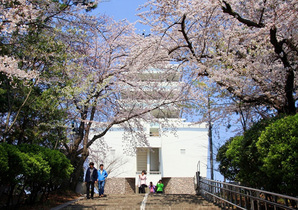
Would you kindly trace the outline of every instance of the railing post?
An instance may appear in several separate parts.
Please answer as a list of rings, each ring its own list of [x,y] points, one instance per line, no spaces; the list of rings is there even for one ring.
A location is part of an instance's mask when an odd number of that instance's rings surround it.
[[[260,210],[260,203],[258,199],[257,202],[257,209]],[[259,199],[260,197],[260,193],[258,191],[256,194]]]
[[[247,195],[245,198],[245,208],[248,209],[250,208],[249,202],[249,198]],[[249,191],[247,190],[245,190],[245,194],[248,195],[249,195]]]
[[[196,189],[198,196],[200,193],[200,171],[197,171],[196,174],[196,183],[197,181],[196,185],[197,183]]]
[[[277,200],[276,196],[273,196],[273,199],[276,204]],[[274,210],[276,210],[276,205],[274,205]]]
[[[251,199],[250,197],[251,205],[251,209],[254,210],[254,203],[253,194],[251,190],[248,191],[250,191]]]
[[[223,198],[226,199],[227,199],[226,190],[225,191],[226,185],[227,184],[223,184]],[[226,210],[226,202],[224,202],[224,207]]]
[[[241,196],[242,190],[240,186],[239,186],[238,190],[239,196],[239,204],[242,208],[243,207],[242,204],[242,194]]]

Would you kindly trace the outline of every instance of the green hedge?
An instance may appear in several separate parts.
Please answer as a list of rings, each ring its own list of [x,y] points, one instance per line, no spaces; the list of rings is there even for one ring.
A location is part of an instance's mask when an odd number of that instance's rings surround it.
[[[35,145],[22,144],[17,146],[3,143],[0,146],[0,182],[2,188],[6,188],[9,192],[7,205],[12,202],[11,200],[13,196],[20,196],[17,200],[21,200],[26,197],[28,202],[33,203],[38,199],[38,196],[48,193],[53,190],[57,189],[62,185],[64,181],[68,180],[73,170],[73,168],[66,156],[57,150],[53,150]],[[30,196],[24,196],[26,192]]]

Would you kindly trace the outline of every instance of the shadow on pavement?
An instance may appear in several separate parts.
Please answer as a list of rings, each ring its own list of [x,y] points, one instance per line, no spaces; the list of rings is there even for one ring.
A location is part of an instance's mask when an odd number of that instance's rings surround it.
[[[183,194],[150,194],[148,198],[147,206],[148,205],[158,205],[162,204],[164,206],[176,206],[177,204],[181,204],[186,203],[184,204],[190,205],[205,206],[210,205],[209,202],[208,202],[201,197],[197,195]]]

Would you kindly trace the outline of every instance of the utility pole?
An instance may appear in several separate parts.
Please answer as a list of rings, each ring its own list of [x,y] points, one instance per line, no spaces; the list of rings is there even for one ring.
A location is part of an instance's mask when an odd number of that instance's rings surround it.
[[[213,149],[212,132],[212,124],[210,106],[210,96],[208,93],[208,124],[209,126],[208,130],[209,144],[210,164],[211,176],[211,180],[214,180],[214,171],[213,166],[214,168],[213,161]]]

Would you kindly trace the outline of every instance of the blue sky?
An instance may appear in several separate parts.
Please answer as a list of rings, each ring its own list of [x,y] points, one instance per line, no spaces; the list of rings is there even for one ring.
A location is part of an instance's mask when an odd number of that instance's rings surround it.
[[[98,15],[107,15],[115,19],[116,20],[121,20],[126,19],[130,22],[136,22],[139,18],[135,15],[138,13],[137,9],[139,6],[144,4],[147,0],[102,0],[102,2],[98,4],[98,6],[94,12],[93,13],[93,14]],[[137,22],[136,26],[137,30],[141,32],[146,29],[146,33],[149,33],[149,27],[143,25]]]

